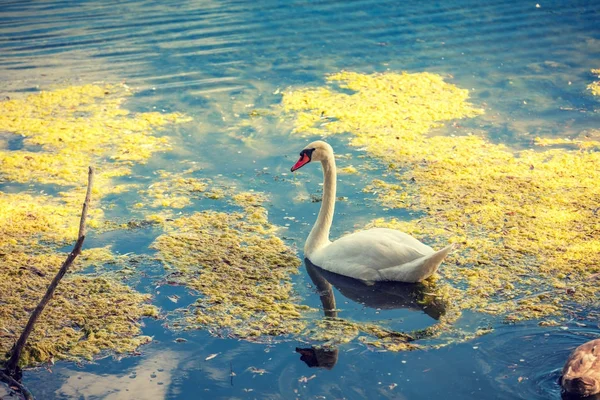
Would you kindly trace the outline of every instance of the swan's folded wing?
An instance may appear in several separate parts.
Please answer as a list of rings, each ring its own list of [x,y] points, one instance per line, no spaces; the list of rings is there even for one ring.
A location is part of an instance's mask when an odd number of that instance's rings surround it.
[[[381,279],[391,281],[399,281],[412,283],[421,281],[427,278],[433,274],[447,255],[454,247],[454,245],[449,245],[443,249],[401,265],[378,271]]]
[[[316,251],[310,260],[315,264],[327,270],[349,276],[357,277],[362,275],[365,269],[372,269],[377,271],[411,262],[424,256],[433,253],[432,249],[406,234],[394,230],[377,228],[358,232],[343,237],[323,248]]]

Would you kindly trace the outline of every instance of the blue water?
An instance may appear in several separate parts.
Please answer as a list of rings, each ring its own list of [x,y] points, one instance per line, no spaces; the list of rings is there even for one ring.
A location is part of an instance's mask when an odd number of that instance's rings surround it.
[[[292,127],[267,120],[260,130],[233,128],[250,110],[278,103],[276,91],[291,86],[318,86],[324,83],[324,75],[342,70],[433,72],[446,76],[448,81],[471,90],[471,102],[486,107],[486,115],[460,124],[467,129],[513,147],[526,147],[534,136],[566,136],[600,125],[599,102],[584,91],[593,78],[588,70],[600,67],[600,2],[592,1],[524,1],[449,1],[445,2],[347,1],[114,1],[0,1],[0,97],[15,96],[58,85],[97,82],[124,82],[139,90],[126,107],[138,111],[180,111],[193,116],[195,123],[172,128],[168,133],[177,145],[174,152],[156,155],[147,165],[135,167],[133,178],[143,182],[151,170],[179,171],[183,160],[201,161],[205,176],[270,194],[269,217],[274,224],[291,227],[280,234],[301,249],[319,204],[293,201],[300,192],[317,193],[322,172],[316,168],[303,170],[299,179],[286,174],[306,140],[290,134]],[[437,349],[402,353],[376,352],[356,343],[341,346],[333,368],[309,368],[294,349],[311,345],[279,337],[262,344],[212,337],[206,331],[173,331],[167,319],[145,321],[144,334],[154,336],[154,343],[141,348],[138,356],[119,358],[108,357],[84,364],[62,363],[26,372],[24,382],[41,399],[194,399],[198,398],[327,399],[399,398],[403,399],[559,399],[558,373],[572,348],[600,334],[596,321],[581,320],[558,327],[540,327],[534,322],[506,326],[491,317],[474,314],[460,321],[465,328],[492,325],[495,331],[474,340]],[[332,236],[336,237],[377,217],[407,217],[403,212],[385,210],[361,189],[382,173],[383,166],[347,144],[347,136],[330,139],[337,152],[350,154],[348,164],[373,166],[357,175],[343,175],[337,191],[348,200],[338,203]],[[430,325],[436,320],[419,308],[376,309],[364,306],[333,289],[341,316],[361,321],[385,321],[396,329],[410,330]],[[148,229],[94,236],[86,244],[93,247],[111,243],[119,253],[145,253],[158,232]],[[160,274],[158,266],[148,266],[147,276],[130,283],[153,296],[166,313],[177,308],[166,296],[181,295],[180,304],[189,304],[193,298],[184,288],[156,284]],[[293,279],[305,305],[320,306],[318,294],[305,270]],[[116,197],[108,201],[118,205],[137,199]],[[120,218],[117,206],[107,217]]]

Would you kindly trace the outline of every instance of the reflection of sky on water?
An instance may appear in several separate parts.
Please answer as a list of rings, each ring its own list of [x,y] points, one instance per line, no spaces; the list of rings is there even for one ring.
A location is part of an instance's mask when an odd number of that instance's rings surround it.
[[[117,376],[113,375],[99,375],[91,373],[74,371],[56,392],[58,396],[73,398],[86,398],[95,397],[110,400],[116,400],[137,398],[158,399],[165,398],[168,388],[171,383],[173,372],[177,366],[178,354],[171,351],[160,351],[147,355],[141,363],[131,370],[127,371],[126,375]]]
[[[523,399],[559,399],[558,376],[564,360],[577,345],[598,335],[591,330],[566,331],[559,328],[546,329],[528,323],[516,329],[512,326],[500,326],[495,333],[481,337],[473,341],[432,351],[418,351],[394,354],[373,352],[356,345],[340,346],[337,363],[333,369],[309,368],[294,351],[304,343],[292,342],[264,345],[210,338],[202,333],[192,333],[189,342],[165,346],[168,350],[148,351],[140,356],[117,361],[107,360],[81,368],[57,364],[51,374],[43,370],[28,379],[39,398],[176,399],[215,398],[313,398],[317,397],[358,399],[381,398],[434,399],[464,398]],[[218,355],[206,361],[213,353]]]
[[[324,74],[346,69],[366,72],[390,70],[428,71],[439,73],[458,86],[471,89],[471,100],[486,107],[486,115],[439,132],[464,134],[468,130],[509,146],[527,147],[534,136],[575,136],[584,130],[599,127],[598,101],[584,90],[593,78],[588,70],[600,67],[600,4],[588,1],[533,3],[512,1],[423,3],[355,1],[349,2],[156,2],[134,1],[38,2],[3,4],[0,16],[0,95],[12,96],[57,84],[100,81],[125,82],[141,91],[128,102],[131,109],[181,111],[194,116],[194,124],[164,132],[174,139],[174,151],[155,156],[147,165],[136,167],[131,181],[148,183],[148,175],[157,169],[180,170],[191,161],[199,163],[204,174],[225,185],[270,193],[269,215],[272,222],[285,227],[278,233],[301,249],[319,206],[307,200],[322,180],[317,168],[292,177],[288,168],[307,139],[289,136],[290,123],[267,118],[247,129],[236,126],[254,108],[263,108],[280,101],[277,92],[289,86],[322,84]],[[196,398],[207,393],[214,398],[281,398],[325,396],[329,398],[530,399],[558,398],[557,373],[572,348],[598,333],[593,325],[546,328],[528,324],[502,326],[491,317],[468,313],[461,322],[468,329],[495,324],[497,331],[466,343],[435,350],[397,354],[373,352],[356,343],[340,346],[338,361],[332,370],[309,369],[293,350],[310,344],[294,342],[259,344],[212,338],[205,332],[171,332],[152,320],[143,331],[157,340],[141,350],[143,355],[118,361],[109,358],[80,367],[58,362],[52,375],[42,369],[25,377],[40,398],[125,398],[134,391],[144,398]],[[344,137],[330,139],[339,154],[350,155],[338,161],[339,166],[355,165],[359,175],[341,175],[337,194],[348,198],[338,202],[332,236],[358,229],[374,217],[409,217],[405,212],[383,210],[361,189],[384,172],[376,160],[365,159],[361,150],[348,148]],[[383,320],[395,329],[412,329],[430,324],[432,319],[420,311],[375,309],[340,295],[336,288],[337,305],[344,317],[366,321]],[[141,229],[124,238],[117,233],[88,238],[90,247],[116,242],[118,252],[145,252],[156,232]],[[138,286],[171,311],[174,306],[164,294],[180,296],[180,304],[193,300],[185,288],[162,288],[145,281]],[[319,308],[320,302],[304,270],[295,279],[296,289],[308,305]],[[123,205],[138,201],[134,192],[109,201],[120,206],[106,212],[108,217],[122,217]],[[201,203],[198,208],[223,207],[215,203]],[[0,146],[10,146],[0,131]],[[177,336],[189,341],[175,344]]]

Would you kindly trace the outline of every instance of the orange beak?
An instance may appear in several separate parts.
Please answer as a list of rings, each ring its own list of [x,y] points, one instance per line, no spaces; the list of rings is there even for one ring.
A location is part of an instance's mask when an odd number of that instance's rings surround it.
[[[311,161],[310,157],[305,153],[303,153],[300,158],[294,165],[291,169],[292,173],[293,172],[305,165]]]

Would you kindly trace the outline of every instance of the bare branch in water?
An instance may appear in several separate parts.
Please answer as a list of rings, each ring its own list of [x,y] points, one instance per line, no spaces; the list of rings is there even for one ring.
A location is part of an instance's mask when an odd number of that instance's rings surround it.
[[[86,222],[91,196],[94,174],[94,169],[89,166],[87,191],[83,205],[79,228],[78,239],[73,249],[48,287],[46,293],[31,315],[25,328],[14,347],[10,358],[6,365],[4,372],[0,372],[0,379],[5,380],[6,377],[13,381],[7,381],[10,385],[15,385],[20,389],[27,399],[33,399],[33,396],[21,385],[14,379],[19,370],[18,363],[23,349],[29,336],[33,329],[36,322],[54,293],[57,286],[72,264],[76,257],[80,254],[85,237],[86,231]]]
[[[6,375],[1,369],[0,371],[0,381],[4,381],[5,382],[12,387],[16,387],[26,400],[35,400],[35,398],[29,390],[12,377],[8,375]]]

